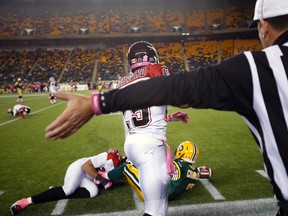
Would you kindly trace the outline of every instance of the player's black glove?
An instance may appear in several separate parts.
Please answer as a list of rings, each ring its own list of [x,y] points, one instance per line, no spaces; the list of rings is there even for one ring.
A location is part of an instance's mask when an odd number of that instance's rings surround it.
[[[112,186],[112,182],[104,178],[103,178],[99,173],[93,181],[95,184],[100,185],[101,185],[106,189],[110,188]]]

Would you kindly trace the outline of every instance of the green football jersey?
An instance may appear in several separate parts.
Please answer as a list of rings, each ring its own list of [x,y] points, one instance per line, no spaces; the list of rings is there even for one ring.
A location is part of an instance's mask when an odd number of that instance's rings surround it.
[[[174,199],[185,192],[192,189],[195,184],[197,183],[198,179],[198,172],[197,167],[180,159],[174,159],[175,174],[171,177],[171,179],[170,183],[168,187],[168,199],[170,200]],[[109,179],[113,181],[113,183],[116,179],[120,179],[124,177],[124,170],[127,165],[128,164],[123,164],[118,167],[110,171],[108,174]],[[139,185],[139,180],[135,174],[127,169],[126,172],[131,173],[129,174],[134,176],[130,180],[130,184],[137,185]]]
[[[197,167],[180,159],[174,159],[175,174],[171,177],[171,180],[168,189],[168,194],[169,200],[174,199],[185,192],[192,189],[197,182],[198,180],[198,172]]]

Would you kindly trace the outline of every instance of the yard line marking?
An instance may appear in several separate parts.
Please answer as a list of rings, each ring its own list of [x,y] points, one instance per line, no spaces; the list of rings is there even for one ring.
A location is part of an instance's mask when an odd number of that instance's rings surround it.
[[[267,198],[263,199],[250,200],[238,201],[228,201],[215,203],[199,204],[188,205],[168,207],[168,216],[191,215],[195,215],[208,216],[215,215],[236,216],[234,215],[241,216],[268,216],[275,215],[277,210],[277,206],[275,198]],[[113,212],[105,213],[91,214],[77,215],[80,216],[131,216],[140,215],[144,213],[136,210],[131,210],[129,211]]]
[[[30,116],[32,116],[32,115],[43,111],[54,107],[59,105],[65,102],[60,102],[56,104],[55,104],[52,106],[47,107],[36,111],[31,113]],[[22,118],[19,117],[14,118],[16,119],[10,120],[8,121],[0,124],[0,127],[7,124],[11,123],[20,119]]]
[[[0,124],[0,127],[7,124],[11,123],[20,119],[19,117],[14,118],[16,119],[10,120],[8,121]]]
[[[225,197],[221,195],[221,193],[215,188],[213,184],[212,185],[208,179],[199,179],[199,180],[202,184],[205,187],[215,200],[225,200]]]
[[[191,215],[191,212],[193,212],[193,215],[203,215],[207,216],[212,215],[239,216],[268,216],[275,215],[277,210],[275,198],[269,198],[267,199],[248,200],[240,201],[232,201],[216,203],[200,204],[190,205],[178,207],[171,207],[168,211],[170,215]]]
[[[56,205],[51,214],[52,215],[61,215],[63,213],[68,202],[68,199],[62,199],[64,200],[59,200]]]
[[[268,177],[267,173],[263,170],[257,170],[255,171],[264,177],[268,179]]]
[[[133,197],[135,204],[136,210],[139,211],[144,212],[145,208],[144,206],[144,202],[141,201],[138,196],[136,192],[135,191],[134,189],[133,191]]]

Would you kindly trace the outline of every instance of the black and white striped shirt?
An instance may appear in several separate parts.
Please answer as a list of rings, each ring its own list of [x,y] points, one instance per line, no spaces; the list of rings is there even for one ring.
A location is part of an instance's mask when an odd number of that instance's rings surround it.
[[[195,108],[211,108],[219,110],[235,111],[244,117],[245,121],[253,134],[263,156],[266,170],[274,188],[275,194],[278,200],[288,201],[288,32],[286,32],[275,41],[274,45],[261,51],[249,52],[245,52],[221,62],[221,63],[200,68],[194,71],[175,74],[167,77],[157,77],[128,87],[122,90],[117,90],[106,93],[101,98],[100,104],[102,112],[105,113],[152,106],[167,105],[179,106],[188,105]]]

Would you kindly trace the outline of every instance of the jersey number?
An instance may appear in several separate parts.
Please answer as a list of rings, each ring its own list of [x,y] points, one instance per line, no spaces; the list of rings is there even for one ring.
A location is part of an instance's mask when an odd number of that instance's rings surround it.
[[[132,114],[132,122],[135,127],[145,127],[150,124],[151,119],[150,110],[149,108],[144,108],[146,109],[137,109],[131,110]],[[126,123],[129,129],[131,129],[131,127],[127,121]]]

